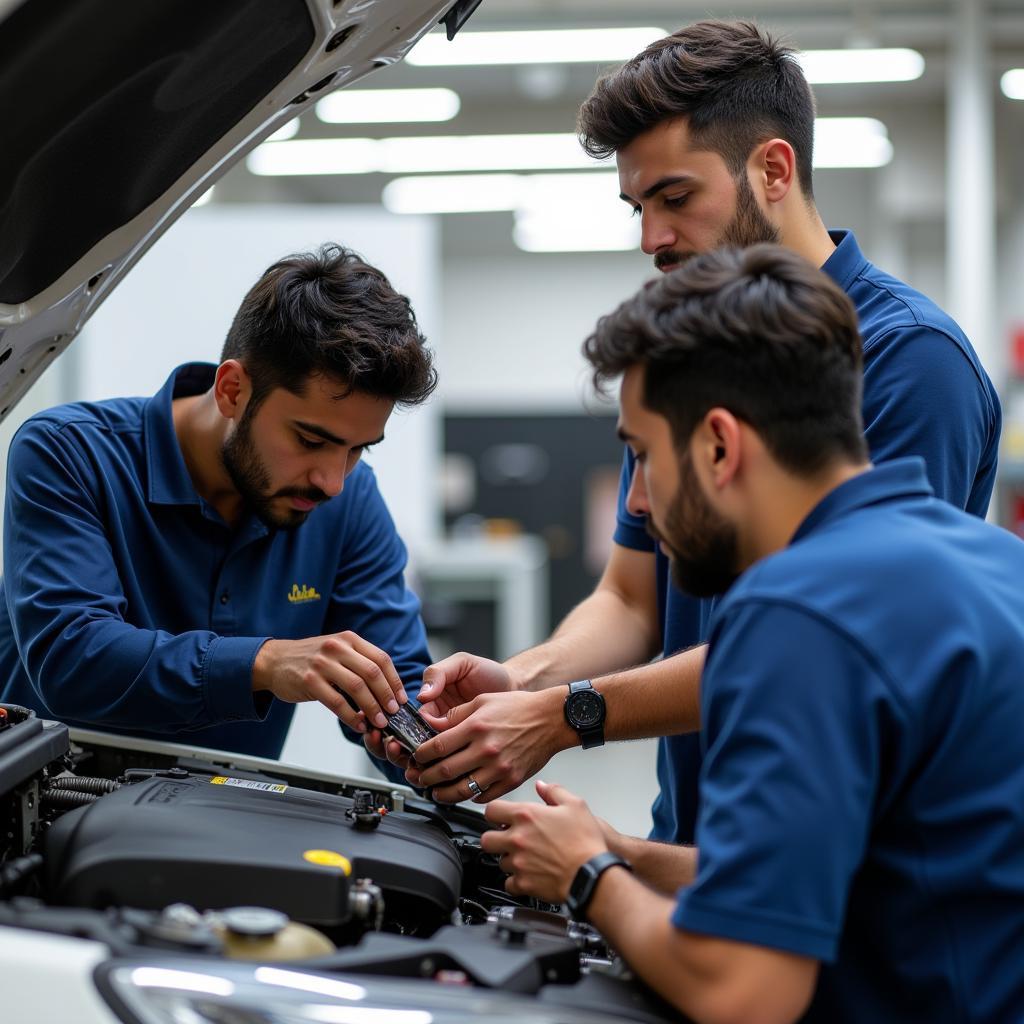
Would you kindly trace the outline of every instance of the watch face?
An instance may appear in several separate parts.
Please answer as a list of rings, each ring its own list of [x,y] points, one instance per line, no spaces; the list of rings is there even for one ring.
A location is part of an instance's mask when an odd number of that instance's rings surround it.
[[[570,903],[574,905],[579,903],[583,898],[591,886],[593,879],[591,871],[587,870],[588,866],[584,865],[575,875],[570,886],[569,897]]]
[[[600,724],[604,718],[604,701],[600,695],[591,690],[584,690],[571,695],[568,707],[573,723],[578,728],[585,729]]]

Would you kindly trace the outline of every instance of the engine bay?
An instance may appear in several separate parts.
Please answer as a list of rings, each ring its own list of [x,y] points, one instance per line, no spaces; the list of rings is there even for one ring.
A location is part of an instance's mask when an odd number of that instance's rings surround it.
[[[324,775],[268,761],[99,734],[71,732],[61,723],[43,721],[22,707],[0,706],[0,926],[98,941],[117,957],[196,958],[296,965],[325,974],[414,980],[420,985],[466,994],[488,989],[587,1012],[591,1019],[650,1021],[678,1019],[671,1009],[637,980],[596,931],[565,916],[564,908],[506,895],[503,872],[479,844],[487,822],[477,810],[438,805],[387,781]]]

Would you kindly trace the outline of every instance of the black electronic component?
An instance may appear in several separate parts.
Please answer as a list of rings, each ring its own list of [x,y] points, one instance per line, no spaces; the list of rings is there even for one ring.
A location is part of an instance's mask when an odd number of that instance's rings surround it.
[[[410,702],[400,706],[399,711],[388,716],[388,723],[383,732],[398,742],[408,754],[414,755],[419,746],[438,734],[437,731],[425,721],[417,708]]]
[[[381,810],[377,807],[372,793],[368,790],[357,790],[353,795],[353,805],[345,813],[346,818],[350,820],[355,828],[365,830],[371,830],[379,827],[382,816]]]

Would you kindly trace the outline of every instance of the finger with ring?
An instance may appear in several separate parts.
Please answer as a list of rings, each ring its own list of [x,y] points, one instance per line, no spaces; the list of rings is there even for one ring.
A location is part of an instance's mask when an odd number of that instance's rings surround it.
[[[485,787],[481,787],[471,775],[467,779],[468,788],[472,797],[479,797],[484,791]]]

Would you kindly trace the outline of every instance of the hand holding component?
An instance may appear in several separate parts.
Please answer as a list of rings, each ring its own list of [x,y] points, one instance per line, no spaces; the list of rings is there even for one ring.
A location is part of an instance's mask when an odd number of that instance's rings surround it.
[[[466,653],[460,652],[428,667],[424,673],[419,699],[424,710],[435,717],[442,717],[455,708],[468,702],[483,693],[504,692],[513,689],[511,677],[506,668],[500,663]]]
[[[488,822],[500,828],[483,833],[480,846],[488,853],[499,856],[500,867],[509,875],[505,887],[507,892],[514,895],[526,894],[551,903],[564,902],[575,874],[582,864],[607,849],[600,826],[584,801],[563,787],[538,780],[535,787],[544,804],[501,801],[490,805],[485,813]]]
[[[435,801],[450,803],[471,799],[478,803],[490,801],[511,791],[540,770],[554,754],[575,744],[576,735],[565,722],[562,707],[565,699],[559,689],[537,692],[485,693],[450,710],[445,718],[435,718],[424,711],[425,719],[439,731],[439,736],[425,743],[417,752],[414,765],[406,772],[411,785],[432,789]],[[471,776],[479,793],[468,783]]]
[[[402,681],[388,655],[350,630],[341,633],[295,640],[268,640],[257,653],[252,672],[253,691],[268,690],[280,699],[291,702],[320,701],[347,725],[359,732],[366,732],[368,726],[386,727],[388,713],[393,713],[408,699]]]

